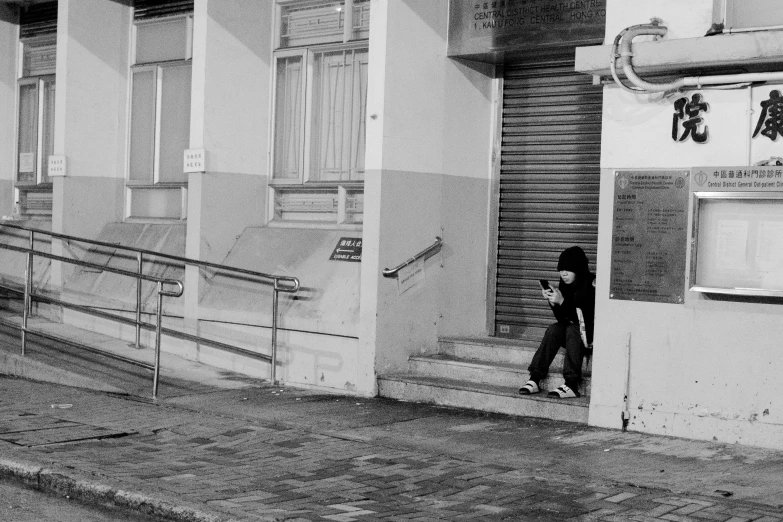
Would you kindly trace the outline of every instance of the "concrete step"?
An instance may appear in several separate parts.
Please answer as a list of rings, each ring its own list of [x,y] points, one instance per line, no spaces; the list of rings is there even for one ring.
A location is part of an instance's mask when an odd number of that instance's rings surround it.
[[[522,397],[518,393],[518,386],[503,386],[473,383],[467,381],[437,377],[429,377],[411,374],[392,374],[378,377],[379,395],[385,397],[403,401],[427,403],[521,416],[545,418],[586,424],[588,416],[589,398],[584,396],[572,399],[564,399],[550,398],[543,394]]]
[[[490,363],[498,363],[516,365],[528,367],[541,340],[525,339],[507,339],[491,337],[448,337],[439,339],[439,348],[438,353],[461,359],[474,360]],[[562,349],[558,354],[550,367],[550,373],[555,374],[562,373],[564,355]],[[586,377],[591,374],[591,360],[585,359],[582,370]]]
[[[516,364],[501,362],[488,362],[475,359],[466,359],[444,354],[413,356],[409,357],[409,373],[420,376],[441,378],[480,384],[489,384],[503,387],[518,388],[527,381],[529,374],[526,364]],[[551,390],[563,383],[562,370],[562,355],[559,367],[553,364],[548,377],[541,381],[542,389]],[[591,373],[583,370],[583,382],[578,391],[583,395],[589,395],[591,384]]]

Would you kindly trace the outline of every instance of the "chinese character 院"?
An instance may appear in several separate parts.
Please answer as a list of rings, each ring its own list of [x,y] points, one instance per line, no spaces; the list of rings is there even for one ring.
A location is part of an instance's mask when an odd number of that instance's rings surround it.
[[[774,142],[777,138],[778,134],[783,134],[783,99],[779,90],[772,90],[769,94],[769,99],[761,102],[762,111],[752,137],[754,138],[760,133]]]
[[[681,98],[675,101],[674,106],[675,111],[673,116],[672,133],[672,140],[680,142],[684,141],[691,137],[694,142],[702,144],[707,142],[709,135],[708,126],[704,125],[703,131],[698,130],[704,120],[699,113],[709,111],[709,104],[704,101],[702,95],[697,93],[692,96],[690,101],[686,98]],[[679,137],[679,132],[680,124],[685,131]]]

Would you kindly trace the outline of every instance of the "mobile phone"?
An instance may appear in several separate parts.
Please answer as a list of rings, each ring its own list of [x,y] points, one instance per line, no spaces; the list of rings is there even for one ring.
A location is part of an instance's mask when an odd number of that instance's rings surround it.
[[[550,285],[548,281],[543,279],[540,279],[539,282],[541,287],[545,290],[549,290],[550,289]]]

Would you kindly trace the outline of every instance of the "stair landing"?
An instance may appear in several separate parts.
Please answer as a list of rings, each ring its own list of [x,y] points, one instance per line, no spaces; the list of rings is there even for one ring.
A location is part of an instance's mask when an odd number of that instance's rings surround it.
[[[550,368],[550,374],[542,383],[543,392],[535,395],[519,396],[518,389],[528,378],[527,367],[535,351],[535,345],[527,340],[514,340],[485,337],[481,338],[441,338],[437,354],[410,356],[408,371],[378,376],[379,396],[400,400],[444,405],[512,415],[545,418],[587,424],[591,381],[591,361],[586,360],[583,369],[584,382],[580,388],[581,398],[561,399],[547,396],[545,391],[552,390],[562,383],[562,349]]]

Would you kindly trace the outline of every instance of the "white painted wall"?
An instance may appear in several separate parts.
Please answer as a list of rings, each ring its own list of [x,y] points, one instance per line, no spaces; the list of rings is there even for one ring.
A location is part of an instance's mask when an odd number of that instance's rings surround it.
[[[271,36],[274,17],[271,3],[246,0],[228,3],[217,0],[196,0],[194,12],[193,74],[190,147],[206,149],[207,172],[190,175],[188,221],[188,257],[217,262],[221,261],[244,229],[249,226],[259,226],[264,222],[265,192],[269,149],[269,106],[271,82]]]
[[[54,179],[52,230],[79,236],[96,237],[105,224],[121,219],[124,206],[123,193],[126,154],[128,71],[131,8],[121,3],[98,0],[61,0],[58,5],[57,76],[54,154],[67,157],[67,177]]]
[[[703,37],[712,24],[712,16],[713,0],[653,0],[607,0],[606,43],[611,44],[617,34],[625,28],[633,25],[649,23],[652,18],[660,18],[668,29],[666,39],[673,39]],[[637,41],[643,41],[644,37],[639,37]]]
[[[627,344],[631,347],[630,429],[652,433],[783,448],[783,398],[776,392],[783,367],[779,342],[783,335],[783,306],[734,300],[713,300],[694,292],[686,292],[685,305],[636,302],[609,299],[614,169],[639,168],[690,168],[694,166],[747,165],[759,158],[751,157],[750,135],[754,117],[749,112],[750,89],[702,92],[712,108],[704,117],[710,129],[711,140],[703,146],[692,141],[676,143],[671,139],[673,99],[628,94],[613,86],[605,88],[602,148],[602,178],[599,227],[597,311],[590,424],[619,428],[623,403]],[[648,15],[660,16],[670,27],[669,36],[697,37],[707,30],[712,14],[712,0],[703,0],[686,3],[666,0],[653,2],[609,0],[607,38],[622,27],[644,22]],[[773,146],[783,155],[783,142]]]
[[[446,58],[448,9],[447,0],[377,0],[372,3],[367,149],[367,180],[365,184],[365,201],[360,344],[375,355],[378,374],[404,369],[409,354],[435,350],[439,334],[485,334],[485,314],[490,138],[493,95],[493,81],[485,67],[478,70]],[[392,268],[429,245],[442,233],[444,240],[444,268],[436,257],[426,263],[424,283],[400,295],[396,280],[379,277],[383,268]]]
[[[16,8],[7,4],[0,4],[0,47],[3,51],[0,55],[0,122],[4,122],[0,126],[0,171],[0,217],[11,214],[13,209],[13,193],[15,142],[17,72],[16,66],[18,29]]]
[[[269,102],[271,94],[272,35],[274,24],[274,3],[251,0],[235,0],[230,3],[213,0],[196,0],[194,11],[193,81],[191,124],[191,147],[208,149],[208,171],[265,175],[268,167]]]

